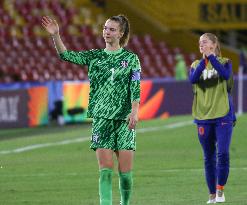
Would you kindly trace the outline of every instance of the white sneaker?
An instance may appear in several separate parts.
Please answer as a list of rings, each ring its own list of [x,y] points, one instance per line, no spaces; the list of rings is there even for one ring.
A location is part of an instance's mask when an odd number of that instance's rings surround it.
[[[225,198],[224,193],[225,192],[217,190],[216,197],[216,201],[217,203],[221,203],[225,202]]]
[[[216,203],[216,199],[209,199],[207,202],[207,204],[212,204]]]

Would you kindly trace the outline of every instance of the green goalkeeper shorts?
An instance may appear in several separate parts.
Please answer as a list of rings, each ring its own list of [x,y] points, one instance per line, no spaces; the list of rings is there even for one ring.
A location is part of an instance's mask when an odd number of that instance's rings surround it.
[[[128,124],[125,120],[117,120],[98,118],[94,118],[93,120],[92,127],[92,131],[91,144],[90,148],[94,150],[98,149],[96,148],[101,148],[110,149],[115,151],[120,150],[135,150],[136,148],[136,142],[135,140],[136,132],[134,129],[129,131]]]

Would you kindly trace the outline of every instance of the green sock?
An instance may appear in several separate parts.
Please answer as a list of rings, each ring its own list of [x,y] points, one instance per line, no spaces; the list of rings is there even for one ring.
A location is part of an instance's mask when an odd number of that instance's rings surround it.
[[[126,173],[119,172],[119,186],[121,197],[121,205],[129,205],[130,198],[132,190],[133,181],[132,177],[132,173],[131,171],[129,172],[124,172]]]
[[[101,205],[112,205],[112,169],[106,168],[104,168],[100,170],[99,186],[100,204]]]

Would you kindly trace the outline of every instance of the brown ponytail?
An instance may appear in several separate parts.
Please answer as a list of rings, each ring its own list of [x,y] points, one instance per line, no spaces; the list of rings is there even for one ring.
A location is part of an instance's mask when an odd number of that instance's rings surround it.
[[[119,41],[120,47],[123,47],[127,45],[128,43],[130,32],[130,26],[129,21],[127,17],[121,14],[120,15],[114,16],[108,19],[118,22],[120,27],[120,31],[123,32],[123,36],[120,39],[120,43]]]

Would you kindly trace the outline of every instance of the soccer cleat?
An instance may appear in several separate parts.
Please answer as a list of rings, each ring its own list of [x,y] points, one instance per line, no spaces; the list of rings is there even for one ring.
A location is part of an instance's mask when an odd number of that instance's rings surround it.
[[[216,197],[216,201],[217,203],[221,203],[225,202],[225,198],[223,190],[217,190]]]
[[[209,194],[209,201],[208,199],[207,204],[211,204],[216,203],[215,196],[216,198],[216,194]]]
[[[209,199],[207,202],[207,204],[212,204],[216,203],[216,200],[214,199]]]

